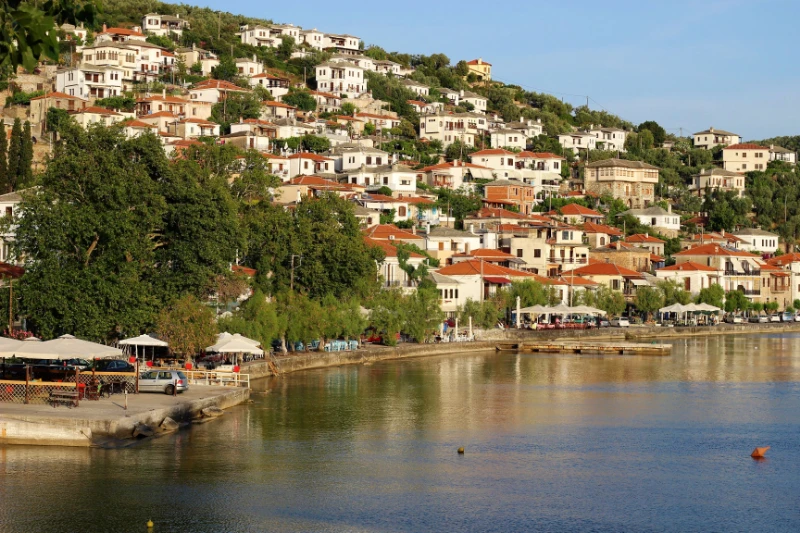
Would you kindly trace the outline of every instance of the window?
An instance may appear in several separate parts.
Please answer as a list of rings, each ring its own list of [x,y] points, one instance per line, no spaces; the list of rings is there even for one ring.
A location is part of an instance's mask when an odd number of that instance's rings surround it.
[[[541,249],[534,249],[534,258],[542,258]]]
[[[523,249],[517,249],[516,254],[516,255],[518,258],[522,258],[523,256]]]

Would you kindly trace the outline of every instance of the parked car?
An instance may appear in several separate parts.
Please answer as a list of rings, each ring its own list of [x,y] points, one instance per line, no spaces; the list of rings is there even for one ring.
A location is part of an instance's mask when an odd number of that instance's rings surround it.
[[[780,321],[783,322],[791,322],[795,319],[793,313],[785,312],[784,312],[780,314]]]
[[[748,321],[751,323],[767,323],[769,318],[765,315],[760,314],[756,314],[750,316]]]
[[[800,312],[799,312],[795,314],[793,319],[795,323],[796,322],[800,322]]]
[[[179,393],[189,389],[187,378],[182,371],[174,370],[155,370],[142,373],[139,378],[139,392],[162,392],[171,396],[176,391]]]
[[[610,326],[615,327],[628,327],[630,326],[630,322],[628,318],[626,317],[617,317],[610,320]]]
[[[601,318],[598,323],[599,327],[610,327],[610,323],[608,319],[605,318]]]
[[[740,324],[744,322],[743,316],[739,314],[735,314],[729,313],[730,314],[726,315],[724,320],[726,323],[735,324]]]
[[[769,316],[769,322],[781,322],[781,315],[776,313]]]
[[[94,365],[94,370],[100,372],[135,372],[135,367],[126,361],[117,359],[98,359]]]

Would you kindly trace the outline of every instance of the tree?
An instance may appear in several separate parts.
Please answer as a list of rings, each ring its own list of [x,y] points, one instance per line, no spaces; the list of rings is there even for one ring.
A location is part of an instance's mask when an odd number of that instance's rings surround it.
[[[685,305],[691,302],[692,298],[691,293],[687,291],[674,279],[670,279],[657,282],[658,289],[662,292],[664,299],[663,306],[669,306],[677,303]]]
[[[458,311],[459,320],[465,325],[471,317],[475,326],[484,329],[490,329],[496,326],[503,314],[502,309],[502,303],[497,300],[489,300],[479,301],[468,299],[463,306],[460,307]]]
[[[169,344],[170,352],[190,358],[201,352],[206,346],[213,345],[216,340],[217,328],[214,319],[214,314],[210,307],[198,300],[194,295],[186,294],[170,306],[159,313],[156,330],[160,338]]]
[[[330,138],[320,136],[307,134],[302,137],[301,142],[304,150],[319,153],[328,151],[330,148]]]
[[[469,214],[478,211],[482,205],[482,197],[472,191],[468,192],[461,190],[454,191],[446,188],[441,188],[437,190],[438,197],[437,204],[446,214],[451,215],[455,218],[457,227],[463,226],[463,220]]]
[[[76,25],[82,22],[91,27],[95,25],[98,9],[92,0],[76,0],[72,1],[60,0],[43,3],[24,2],[20,0],[1,0],[0,5],[0,57],[0,67],[9,68],[15,73],[18,66],[24,66],[29,72],[33,72],[39,60],[46,57],[57,63],[60,53],[57,26],[67,22]]]
[[[210,120],[219,123],[222,131],[226,133],[230,132],[230,124],[239,121],[240,118],[245,119],[254,119],[259,118],[261,114],[262,102],[255,93],[229,93],[225,100],[217,103],[213,105]]]
[[[344,102],[341,107],[341,113],[346,116],[354,116],[358,110],[354,104],[350,102]]]
[[[465,60],[460,60],[456,65],[454,69],[455,74],[463,77],[468,76],[469,72],[468,66]]]
[[[439,297],[437,288],[420,286],[412,293],[406,297],[405,314],[405,320],[403,331],[418,342],[424,342],[434,334],[444,319],[444,315],[439,305]]]
[[[374,134],[376,130],[376,126],[372,123],[371,122],[367,122],[364,126],[363,130],[363,134],[366,136],[370,136]]]
[[[294,106],[303,111],[315,111],[317,107],[317,102],[308,90],[298,90],[292,89],[288,94],[284,95],[282,99],[284,103]]]
[[[220,332],[227,331],[231,333],[238,333],[247,337],[260,341],[262,347],[268,350],[273,340],[281,338],[287,328],[286,316],[278,312],[277,304],[269,301],[262,291],[256,290],[241,306],[238,310],[229,317],[219,319],[218,328]]]
[[[212,77],[219,80],[232,81],[238,76],[238,70],[234,58],[226,55],[221,57],[217,66],[212,69]]]
[[[16,189],[22,188],[31,184],[33,177],[32,173],[33,157],[33,142],[31,132],[31,126],[29,121],[25,121],[22,134],[22,148],[21,159],[19,167],[19,173],[16,185]]]
[[[276,48],[276,55],[281,59],[285,61],[290,58],[295,48],[295,39],[290,36],[282,36],[280,45]]]
[[[666,138],[666,132],[664,128],[660,126],[657,122],[653,121],[646,121],[637,126],[637,132],[641,133],[642,131],[646,130],[650,131],[653,136],[654,146],[662,146]]]
[[[549,305],[555,303],[555,289],[551,286],[547,286],[535,280],[527,280],[523,281],[513,281],[509,289],[503,289],[501,293],[505,307],[514,309],[516,305],[516,298],[520,296],[520,303],[521,307],[527,307],[535,305]]]
[[[725,294],[723,287],[716,283],[714,283],[708,287],[701,289],[696,300],[697,303],[704,303],[715,306],[721,309],[723,308],[723,301]]]
[[[646,313],[647,319],[649,320],[653,313],[657,312],[664,304],[664,295],[659,289],[648,286],[641,286],[636,289],[635,304],[639,311]]]
[[[41,179],[41,188],[23,196],[20,206],[25,215],[18,220],[14,253],[26,259],[26,271],[20,284],[21,310],[32,330],[46,338],[66,333],[95,340],[111,340],[124,335],[141,333],[154,324],[157,310],[162,304],[153,290],[154,280],[160,278],[155,260],[155,249],[165,244],[160,238],[163,217],[166,207],[157,182],[169,168],[159,140],[151,135],[126,140],[119,130],[95,127],[85,131],[78,125],[68,125],[51,161]]]
[[[6,183],[2,184],[4,188],[4,192],[11,192],[15,190],[17,184],[20,180],[20,175],[25,173],[23,165],[23,133],[21,120],[17,118],[14,120],[7,155],[7,163],[8,167]]]
[[[8,182],[8,161],[7,157],[8,147],[5,125],[5,121],[0,121],[0,188],[5,189],[6,185]]]
[[[406,301],[400,289],[385,289],[380,291],[373,301],[372,308],[370,315],[370,321],[373,327],[381,334],[384,344],[391,346],[396,345],[398,336],[406,320]]]
[[[749,301],[741,290],[735,290],[733,291],[728,291],[725,295],[725,312],[745,311],[749,308]]]
[[[627,306],[624,296],[621,292],[612,290],[610,287],[603,285],[594,293],[595,305],[596,307],[607,312],[611,316],[620,316]]]

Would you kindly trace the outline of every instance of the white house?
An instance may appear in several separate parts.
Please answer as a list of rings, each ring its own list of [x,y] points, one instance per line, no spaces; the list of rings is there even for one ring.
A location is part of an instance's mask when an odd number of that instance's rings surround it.
[[[627,132],[621,128],[607,127],[595,127],[593,126],[589,128],[588,133],[595,136],[597,140],[596,145],[597,149],[624,152],[625,150],[624,146],[627,136]]]
[[[396,164],[375,167],[368,167],[364,165],[357,169],[353,169],[345,171],[347,183],[361,185],[369,189],[378,189],[385,186],[391,189],[394,193],[398,193],[402,195],[410,195],[416,193],[417,172],[409,167]]]
[[[196,84],[189,92],[190,100],[215,104],[222,101],[228,95],[232,93],[244,94],[250,92],[248,89],[244,89],[228,81],[211,79],[202,81]]]
[[[743,228],[731,233],[743,241],[738,248],[760,254],[773,253],[779,248],[779,235],[756,228]]]
[[[332,93],[338,96],[346,95],[360,95],[367,91],[367,82],[364,76],[364,69],[355,64],[343,62],[339,63],[329,61],[319,64],[315,68],[318,91]]]
[[[773,145],[770,145],[770,154],[769,161],[783,161],[789,163],[793,165],[797,163],[797,153],[782,147]]]
[[[310,30],[300,30],[300,36],[301,42],[317,50],[323,50],[325,42],[325,34],[315,28]]]
[[[558,135],[558,140],[564,149],[571,149],[576,152],[580,150],[592,150],[596,149],[597,137],[589,133],[583,132],[574,132],[570,133]]]
[[[251,78],[264,72],[264,65],[258,61],[255,53],[252,57],[236,58],[235,62],[239,75],[242,76]]]
[[[695,147],[698,148],[711,149],[717,146],[727,146],[733,144],[737,144],[741,142],[741,138],[738,134],[716,129],[711,127],[707,130],[701,131],[693,134],[693,142]]]
[[[761,171],[765,170],[770,159],[770,149],[753,143],[740,143],[727,146],[722,150],[723,162],[723,168],[728,171],[740,173],[744,173],[752,171]]]
[[[162,36],[168,36],[174,34],[181,38],[184,28],[188,28],[189,25],[187,19],[181,19],[179,15],[163,15],[155,13],[148,13],[142,17],[142,30],[147,33]]]
[[[401,79],[400,82],[404,87],[412,91],[420,96],[428,96],[430,88],[426,85],[416,81],[412,80],[405,79]]]
[[[191,48],[180,48],[176,49],[175,54],[189,68],[199,63],[202,76],[210,76],[213,69],[219,65],[219,60],[216,54],[197,47],[193,44]]]
[[[520,131],[509,129],[499,129],[491,131],[491,146],[494,148],[515,148],[521,150],[525,150],[527,143],[527,139]]]
[[[463,103],[469,103],[474,107],[473,111],[477,113],[485,113],[487,108],[488,99],[480,95],[470,91],[461,91],[460,96],[460,101]]]
[[[83,67],[56,71],[56,91],[81,98],[104,98],[121,95],[124,91],[123,79],[125,71],[121,68],[106,66],[83,65]]]
[[[653,227],[661,231],[666,235],[672,237],[677,235],[680,229],[680,216],[671,212],[671,207],[669,211],[665,210],[659,206],[651,206],[643,209],[631,209],[622,213],[618,216],[631,215],[637,218],[642,225]]]
[[[271,94],[273,98],[279,98],[289,93],[290,79],[278,77],[266,72],[262,72],[251,77],[248,80],[249,85],[253,87],[260,86],[266,89]]]

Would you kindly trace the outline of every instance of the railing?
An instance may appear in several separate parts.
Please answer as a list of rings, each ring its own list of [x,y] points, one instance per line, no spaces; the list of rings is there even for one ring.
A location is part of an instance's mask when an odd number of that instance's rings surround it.
[[[126,392],[132,394],[137,392],[138,376],[137,372],[97,372],[85,371],[78,374],[78,382],[87,385],[91,383],[93,379],[97,379],[103,387],[107,387],[113,392]]]
[[[757,289],[737,289],[741,292],[746,296],[759,296],[761,293],[761,291]]]
[[[747,271],[739,271],[732,269],[725,269],[724,275],[729,276],[761,276],[761,269],[755,269]]]
[[[182,370],[189,384],[203,385],[229,386],[250,388],[250,374],[245,374],[237,372],[213,371],[191,370]]]
[[[77,384],[73,382],[53,382],[31,381],[27,382],[23,381],[9,380],[0,380],[0,402],[9,403],[40,404],[47,404],[50,398],[50,393],[55,390],[74,390]]]
[[[550,263],[559,264],[586,264],[588,260],[587,258],[579,257],[554,257],[550,256],[548,259]]]
[[[409,280],[404,281],[396,280],[389,280],[384,282],[384,287],[414,287],[415,285]]]

